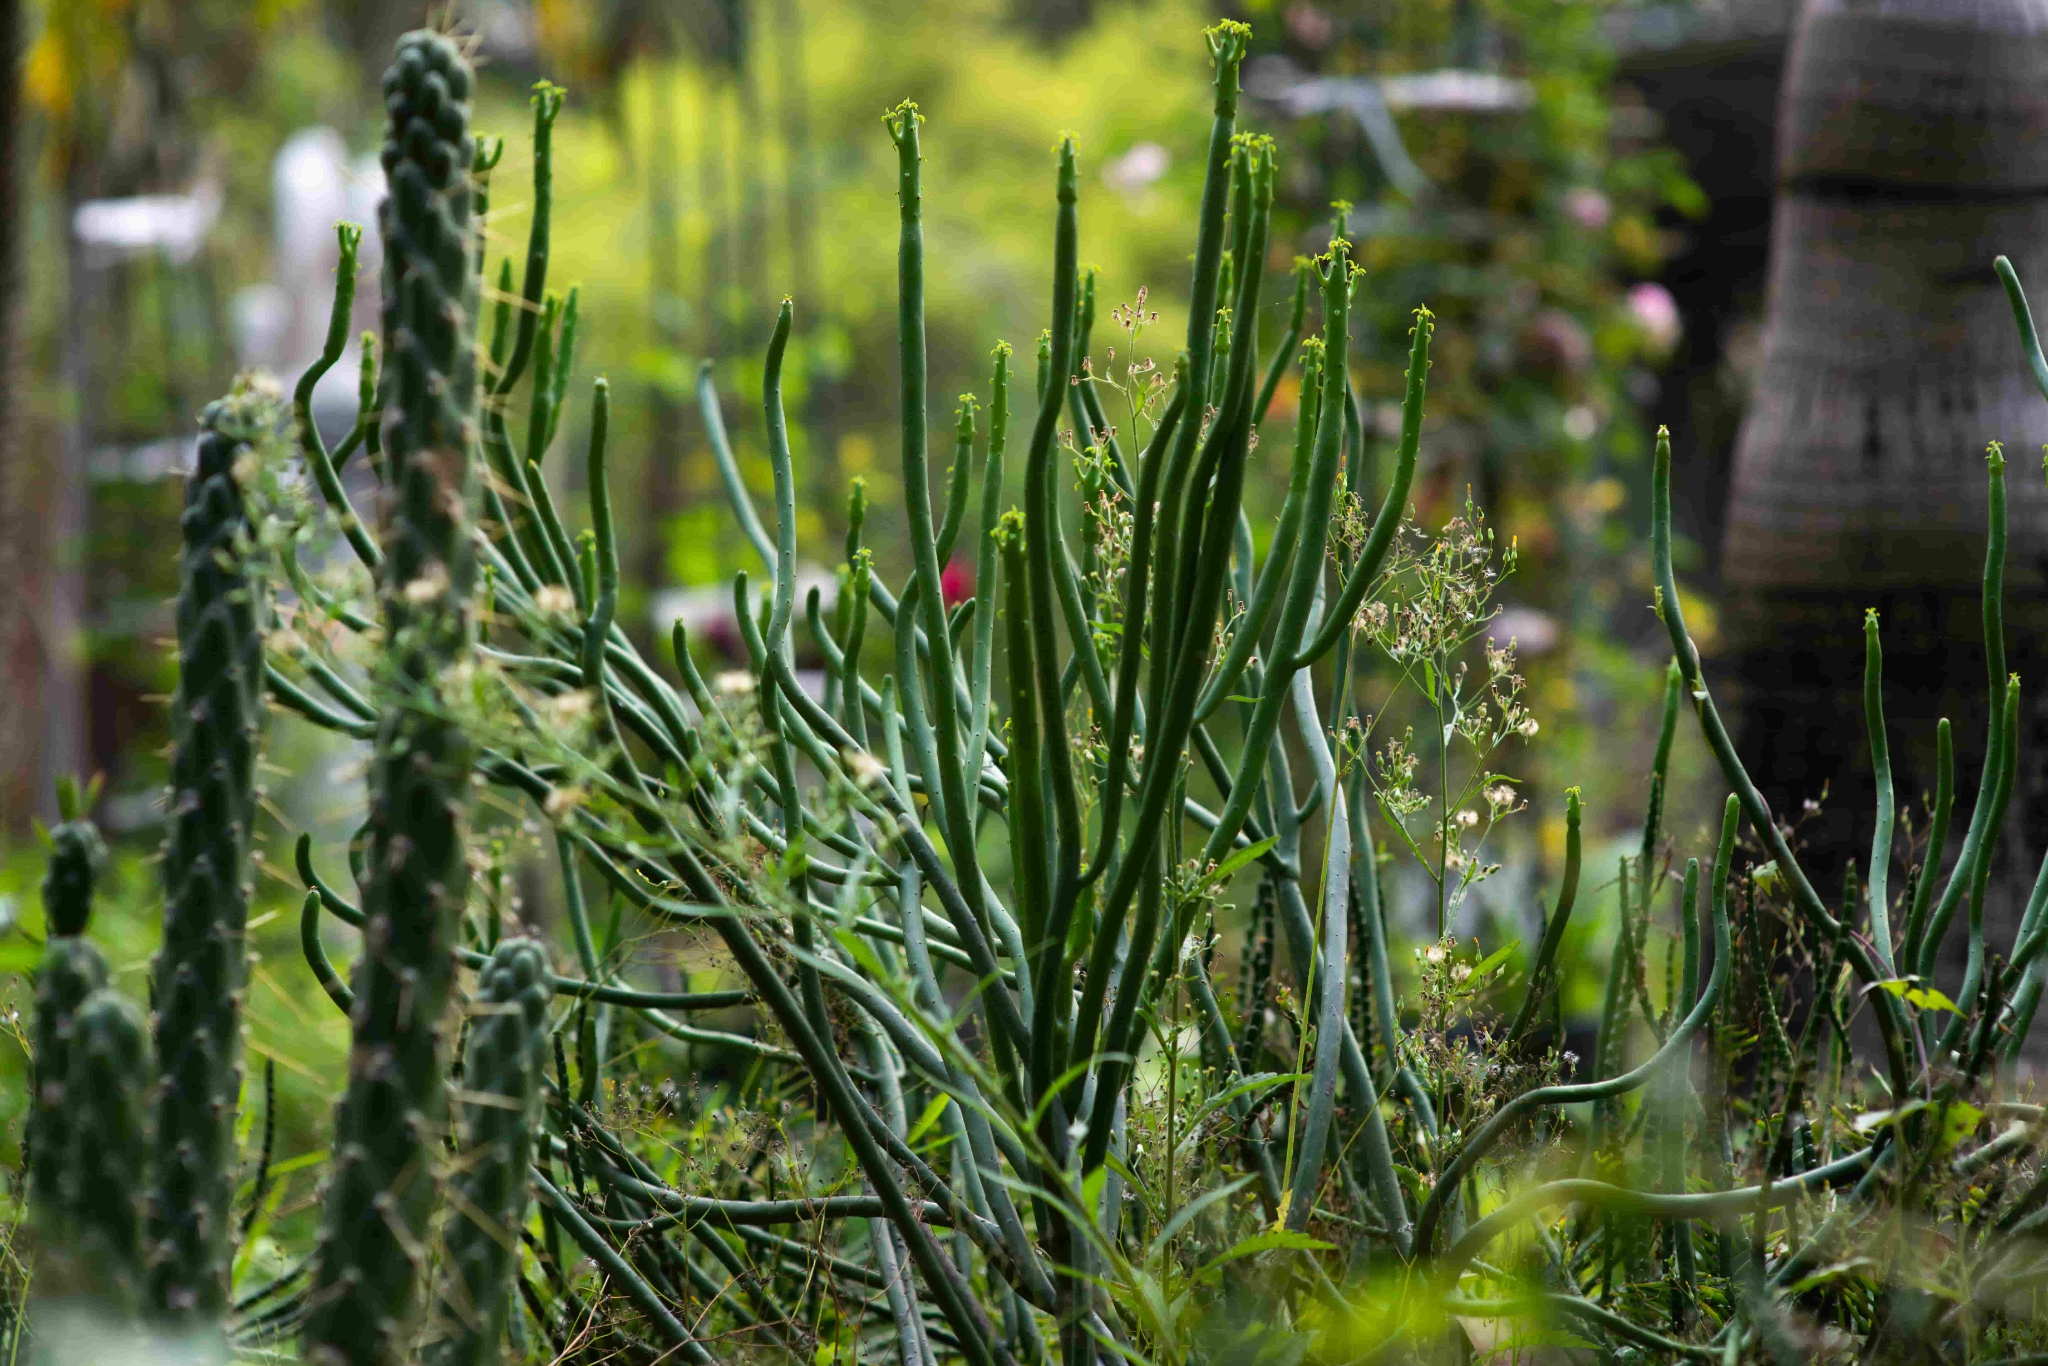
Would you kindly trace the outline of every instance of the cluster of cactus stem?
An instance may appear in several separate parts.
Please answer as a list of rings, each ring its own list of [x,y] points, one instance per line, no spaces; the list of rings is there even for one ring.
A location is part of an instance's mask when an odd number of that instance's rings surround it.
[[[1366,724],[1359,625],[1386,584],[1417,471],[1433,319],[1417,309],[1391,467],[1375,471],[1346,354],[1358,269],[1343,234],[1297,272],[1287,326],[1264,338],[1276,148],[1237,127],[1243,25],[1207,33],[1216,79],[1183,351],[1131,430],[1111,423],[1089,358],[1097,282],[1080,268],[1080,153],[1063,139],[1055,162],[1050,320],[1012,451],[1010,348],[994,355],[976,528],[969,530],[982,404],[962,401],[942,503],[929,462],[921,114],[907,102],[885,118],[898,157],[902,462],[910,573],[898,587],[876,565],[856,484],[838,606],[798,596],[795,474],[781,395],[795,302],[783,302],[764,360],[761,421],[773,516],[755,510],[706,368],[699,383],[708,440],[766,586],[732,585],[749,670],[707,686],[678,622],[659,662],[621,626],[605,381],[594,383],[585,451],[590,530],[572,541],[544,469],[571,397],[577,298],[548,291],[554,86],[535,93],[533,216],[521,282],[507,260],[483,337],[484,202],[503,148],[471,134],[469,66],[445,37],[409,34],[386,80],[383,339],[365,355],[359,419],[332,452],[311,423],[311,390],[344,350],[360,231],[344,225],[331,334],[295,393],[296,450],[328,510],[257,556],[243,452],[264,435],[248,402],[211,411],[187,501],[164,946],[155,971],[155,1048],[83,934],[99,842],[78,819],[53,831],[29,1132],[30,1190],[54,1294],[94,1294],[121,1313],[250,1348],[295,1334],[314,1363],[725,1360],[729,1351],[892,1357],[902,1365],[1202,1360],[1230,1287],[1334,1360],[1430,1358],[1450,1316],[1544,1326],[1657,1359],[1785,1359],[1812,1316],[1875,1334],[1868,1299],[1815,1291],[1811,1276],[1951,1177],[2000,1180],[1967,1253],[1975,1286],[1917,1331],[1984,1346],[2031,1341],[2009,1307],[2041,1283],[2020,1236],[2041,1221],[2043,1113],[2005,1091],[2048,975],[2048,876],[2003,956],[1985,944],[1987,878],[2017,760],[2017,685],[2003,671],[2004,463],[1993,448],[1984,606],[1993,726],[1980,795],[1953,863],[1944,854],[1954,782],[1946,722],[1931,845],[1897,895],[1877,621],[1868,623],[1868,724],[1880,800],[1868,882],[1829,906],[1736,757],[1686,626],[1672,564],[1669,443],[1655,451],[1650,558],[1673,656],[1639,856],[1626,861],[1600,1040],[1580,1080],[1562,1080],[1560,957],[1581,884],[1581,798],[1566,794],[1564,875],[1510,1011],[1466,1017],[1515,1083],[1475,1096],[1397,1001],[1376,829],[1402,820],[1345,734]],[[261,1285],[228,1285],[259,689],[277,706],[373,747],[352,902],[297,841],[305,961],[352,1031],[317,1247]],[[809,1107],[807,1160],[777,1164],[766,1142],[708,1168],[629,1098],[681,1058],[740,1070],[732,1095]],[[465,854],[478,790],[551,830],[575,967],[520,933]],[[1647,942],[1667,885],[1666,772],[1687,709],[1731,790],[1712,853],[1686,861],[1660,1007]],[[719,947],[741,987],[647,991],[625,978],[624,915]],[[1241,504],[1260,428],[1294,369],[1301,375],[1285,502],[1261,557]],[[1785,1028],[1759,899],[1818,957],[1819,1004]],[[1854,1011],[1871,1015],[1889,1108],[1840,1124]],[[317,584],[294,547],[330,525],[375,585],[375,608]],[[1737,1175],[1731,1053],[1756,1012],[1752,1133]],[[1218,994],[1211,958],[1223,914],[1247,924],[1240,990]],[[1969,971],[1951,999],[1932,987],[1936,952],[1964,911]],[[352,508],[339,471],[361,449],[379,487],[374,518]],[[327,916],[362,932],[348,981],[321,942]],[[1329,1328],[1347,1277],[1397,1292]],[[1380,474],[1376,513],[1340,539],[1341,500]],[[826,677],[818,697],[797,673],[799,608]],[[265,603],[288,592],[309,630],[265,633]],[[2037,379],[2048,377],[2017,282],[2000,262]],[[1166,1154],[1141,1146],[1164,1073]],[[1114,575],[1102,537],[1113,504],[1130,518]],[[946,566],[974,566],[973,596],[949,605]],[[1177,1189],[1183,1151],[1200,1144],[1202,1189]],[[585,895],[594,878],[612,912],[600,934]],[[523,388],[530,410],[520,450],[507,417]],[[749,1007],[751,1033],[708,1018]],[[333,640],[365,643],[352,674]],[[1974,1142],[1991,1117],[2029,1121]]]

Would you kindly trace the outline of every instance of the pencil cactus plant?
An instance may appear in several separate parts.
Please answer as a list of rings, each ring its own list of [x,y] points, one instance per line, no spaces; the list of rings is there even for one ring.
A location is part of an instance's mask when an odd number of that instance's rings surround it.
[[[1925,842],[1903,833],[1886,766],[1880,639],[1868,625],[1867,739],[1881,777],[1868,877],[1824,898],[1801,872],[1796,848],[1739,765],[1687,626],[1672,563],[1668,443],[1652,468],[1653,606],[1670,634],[1662,728],[1639,842],[1614,881],[1621,922],[1594,1056],[1576,1067],[1561,1049],[1562,949],[1586,880],[1585,804],[1565,793],[1560,887],[1530,954],[1474,953],[1454,935],[1495,825],[1523,807],[1517,783],[1493,769],[1537,730],[1493,602],[1514,547],[1499,547],[1481,508],[1425,533],[1411,518],[1435,319],[1417,307],[1395,442],[1383,459],[1362,441],[1346,327],[1367,288],[1340,220],[1281,310],[1269,275],[1273,145],[1237,126],[1247,30],[1226,22],[1207,33],[1216,78],[1183,346],[1170,367],[1133,359],[1152,314],[1138,302],[1103,315],[1126,335],[1121,369],[1091,357],[1099,281],[1079,268],[1085,178],[1071,138],[1052,165],[1050,310],[1034,390],[1014,401],[1007,345],[996,349],[986,402],[962,400],[944,480],[934,479],[925,342],[922,142],[935,135],[913,104],[886,115],[899,195],[899,385],[908,573],[865,545],[866,489],[857,484],[838,603],[798,599],[796,478],[782,396],[797,300],[781,304],[763,361],[759,435],[773,479],[771,516],[753,506],[708,367],[699,379],[707,435],[764,591],[742,572],[732,586],[745,667],[706,681],[680,622],[666,659],[648,653],[619,622],[608,388],[588,389],[587,531],[555,503],[546,462],[572,405],[576,300],[549,292],[553,128],[564,93],[544,84],[534,95],[534,189],[523,280],[500,262],[501,305],[476,337],[489,254],[474,229],[502,145],[467,127],[471,74],[446,38],[411,34],[388,78],[382,364],[366,359],[361,414],[330,453],[306,411],[345,339],[359,233],[345,226],[333,324],[321,361],[299,382],[296,442],[326,518],[292,511],[274,555],[228,554],[242,521],[235,426],[217,410],[202,447],[180,620],[189,622],[171,863],[174,924],[159,967],[156,1307],[218,1321],[236,1349],[299,1335],[309,1361],[720,1361],[752,1354],[901,1364],[1463,1359],[1447,1333],[1500,1346],[1562,1328],[1613,1358],[1785,1362],[1852,1337],[1867,1360],[2010,1358],[2041,1342],[2040,1149],[2048,1118],[2012,1093],[2012,1064],[2048,979],[2047,889],[2010,947],[1986,943],[1987,874],[2018,760],[2017,686],[2000,649],[2005,466],[1991,460],[1984,606],[1994,724],[1978,802],[1952,860],[1952,745]],[[318,1245],[303,1262],[212,1300],[230,1156],[213,1147],[235,1062],[218,1045],[234,994],[186,1013],[163,983],[238,983],[253,637],[274,588],[284,623],[264,640],[268,700],[373,748],[357,904],[296,847],[311,976],[353,1032]],[[102,962],[77,940],[92,842],[68,823],[57,835],[39,1019],[30,1188],[42,1226],[91,1228],[112,1285],[149,1059]],[[561,876],[561,966],[498,892],[502,840],[472,880],[466,827],[473,791],[541,830]],[[1689,710],[1732,795],[1677,873],[1667,787]],[[1273,535],[1253,536],[1242,495],[1289,373],[1299,374]],[[635,942],[713,946],[738,981],[717,991],[636,983]],[[307,573],[297,548],[323,529],[376,586]],[[1243,988],[1219,991],[1214,959],[1223,921],[1245,928]],[[358,449],[369,454],[379,509],[365,520],[339,472]],[[1411,972],[1396,972],[1393,904],[1429,926]],[[1958,926],[1969,937],[1961,982],[1936,985],[1934,949]],[[352,975],[329,959],[329,919],[362,931]],[[2043,361],[2015,278],[2005,273],[2034,373],[2048,398]],[[1878,1082],[1857,1081],[1853,1022],[1867,1012]],[[1938,1275],[1919,1262],[1931,1223],[1951,1232]],[[799,632],[825,661],[822,690],[797,671]],[[505,416],[523,388],[530,405],[523,450]],[[1382,876],[1390,849],[1412,857],[1414,876]]]

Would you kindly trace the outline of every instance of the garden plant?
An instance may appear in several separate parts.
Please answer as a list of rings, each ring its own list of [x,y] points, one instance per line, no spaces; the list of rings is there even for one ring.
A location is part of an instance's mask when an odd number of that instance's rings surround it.
[[[471,68],[445,36],[407,35],[385,80],[382,335],[364,349],[360,416],[332,451],[311,421],[311,393],[346,343],[361,230],[346,225],[326,351],[291,396],[252,378],[206,412],[184,514],[164,929],[147,1012],[113,989],[88,923],[100,845],[75,791],[50,839],[26,1180],[35,1256],[21,1359],[480,1363],[1454,1361],[1576,1349],[1606,1361],[2046,1360],[2048,1111],[2022,1099],[2017,1066],[2048,975],[2048,865],[2010,945],[1985,942],[1989,873],[2019,758],[2018,687],[2002,664],[2005,459],[1991,447],[1983,608],[1991,730],[1977,797],[1952,841],[1953,745],[1924,821],[1888,777],[1878,620],[1867,620],[1867,737],[1879,793],[1865,875],[1824,896],[1733,753],[1673,577],[1667,443],[1657,451],[1649,546],[1671,660],[1638,850],[1616,870],[1620,921],[1594,1054],[1566,1051],[1557,957],[1588,871],[1578,792],[1566,791],[1563,875],[1534,948],[1478,948],[1455,933],[1496,829],[1530,801],[1502,768],[1539,733],[1493,603],[1516,558],[1470,502],[1436,529],[1410,519],[1434,320],[1415,308],[1398,445],[1379,462],[1353,413],[1346,326],[1362,277],[1340,215],[1327,252],[1269,281],[1274,144],[1237,126],[1242,25],[1208,30],[1215,93],[1184,346],[1170,372],[1134,359],[1146,301],[1104,309],[1081,261],[1079,150],[1056,149],[1050,308],[1029,387],[999,347],[985,397],[960,400],[950,470],[934,481],[924,343],[921,114],[906,102],[884,119],[898,156],[902,472],[911,573],[885,582],[855,484],[836,598],[798,590],[795,481],[780,387],[796,299],[775,318],[761,389],[773,503],[764,519],[721,427],[709,368],[702,403],[736,518],[762,562],[731,589],[750,668],[704,675],[683,630],[650,642],[619,621],[619,540],[607,474],[608,387],[575,383],[576,296],[548,290],[553,85],[535,90],[530,238],[493,291],[483,225],[502,144],[470,130]],[[275,706],[368,747],[366,813],[343,880],[299,837],[304,972],[351,1024],[316,1239],[276,1272],[238,1269],[272,1156],[237,1144],[250,849],[265,709]],[[1729,792],[1716,843],[1681,859],[1662,810],[1681,719],[1701,733]],[[730,990],[636,986],[639,943],[714,953]],[[580,400],[589,528],[574,532],[546,469]],[[543,843],[560,878],[561,945],[505,889]],[[1425,888],[1430,934],[1398,972],[1386,898]],[[1278,523],[1254,529],[1240,507],[1255,461],[1288,461]],[[1299,378],[1291,441],[1258,439],[1289,377]],[[2048,402],[2048,370],[2009,268],[2020,335]],[[1936,983],[1938,948],[1967,934],[1968,975]],[[334,921],[361,932],[352,971],[330,961]],[[350,505],[349,462],[371,470],[375,510]]]

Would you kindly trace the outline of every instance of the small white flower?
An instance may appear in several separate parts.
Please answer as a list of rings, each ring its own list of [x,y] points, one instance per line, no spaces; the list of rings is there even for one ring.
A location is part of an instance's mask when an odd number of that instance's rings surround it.
[[[445,569],[437,563],[431,566],[423,573],[406,584],[402,591],[403,598],[409,605],[424,606],[445,595],[449,587],[449,580]]]
[[[540,611],[549,615],[568,616],[574,614],[575,602],[573,593],[564,585],[548,584],[540,587],[535,595],[535,602]]]
[[[758,684],[757,678],[750,672],[742,670],[726,670],[717,674],[713,681],[714,690],[721,695],[730,696],[744,695],[755,690]]]
[[[553,723],[562,729],[579,727],[588,721],[593,711],[594,697],[589,690],[575,690],[547,699],[545,707]]]
[[[850,747],[843,754],[848,770],[859,784],[870,787],[879,784],[886,776],[886,770],[883,764],[867,751]]]

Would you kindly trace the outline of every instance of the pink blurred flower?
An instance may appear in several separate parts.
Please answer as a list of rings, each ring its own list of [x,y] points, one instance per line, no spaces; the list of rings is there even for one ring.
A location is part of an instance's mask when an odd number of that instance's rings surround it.
[[[1610,200],[1599,190],[1585,185],[1568,190],[1564,198],[1563,205],[1566,215],[1588,231],[1597,231],[1607,226],[1612,216]]]
[[[940,579],[942,598],[947,607],[954,607],[971,597],[974,592],[974,571],[971,563],[955,555],[941,571]]]
[[[1593,343],[1584,326],[1567,311],[1552,307],[1536,314],[1524,328],[1519,338],[1520,360],[1524,370],[1553,380],[1582,373],[1593,360]]]
[[[1683,333],[1683,322],[1674,298],[1664,286],[1655,282],[1643,282],[1628,290],[1627,305],[1631,318],[1652,350],[1660,354],[1670,352]]]
[[[1330,16],[1318,7],[1303,0],[1298,0],[1284,12],[1283,21],[1289,35],[1294,41],[1311,50],[1319,51],[1328,46],[1335,34],[1335,25]]]

